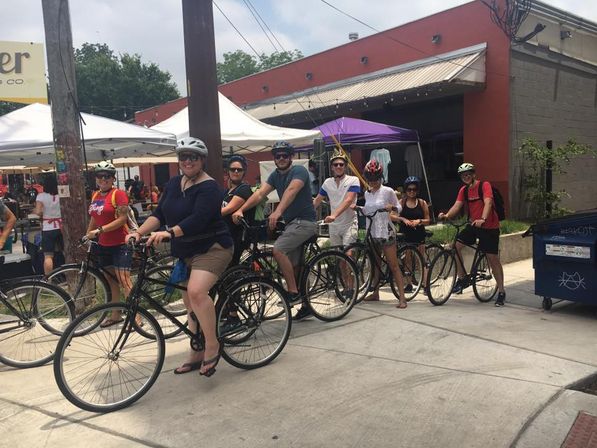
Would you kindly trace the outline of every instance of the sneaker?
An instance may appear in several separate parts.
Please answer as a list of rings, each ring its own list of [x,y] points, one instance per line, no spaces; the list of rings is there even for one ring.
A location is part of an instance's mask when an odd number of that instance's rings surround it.
[[[302,298],[300,294],[298,293],[288,293],[287,298],[288,296],[288,303],[292,306],[299,304],[302,302]]]
[[[413,291],[413,285],[411,284],[409,284],[404,287],[404,292],[407,293],[412,293]]]
[[[463,291],[468,285],[466,280],[465,279],[457,278],[457,279],[452,290],[452,293],[457,294],[461,294]]]
[[[311,313],[309,309],[305,306],[303,306],[298,310],[297,314],[291,318],[296,321],[301,320],[311,315]]]
[[[495,302],[495,306],[498,307],[502,307],[503,305],[504,307],[506,294],[503,292],[499,292]]]

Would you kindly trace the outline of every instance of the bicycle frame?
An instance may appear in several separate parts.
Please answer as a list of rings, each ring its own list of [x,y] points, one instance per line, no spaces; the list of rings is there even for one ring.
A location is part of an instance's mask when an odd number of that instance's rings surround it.
[[[459,233],[461,229],[467,225],[471,225],[469,221],[459,224],[448,222],[448,224],[456,228],[456,233],[450,245],[449,251],[456,257],[456,261],[460,264],[465,274],[465,278],[470,279],[473,273],[472,270],[476,263],[480,255],[478,254],[483,253],[479,248],[477,244],[468,244],[458,240],[457,238]],[[464,261],[460,253],[456,248],[456,244],[457,242],[461,244],[474,250],[474,254],[473,259],[471,265],[471,272],[468,271],[464,263]]]

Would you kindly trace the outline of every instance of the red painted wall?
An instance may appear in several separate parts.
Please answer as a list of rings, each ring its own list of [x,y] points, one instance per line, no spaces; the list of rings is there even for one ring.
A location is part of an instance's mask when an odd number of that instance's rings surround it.
[[[486,88],[481,92],[464,94],[464,158],[478,166],[478,177],[495,182],[507,199],[508,195],[509,134],[509,40],[491,20],[488,8],[479,1],[474,1],[372,36],[366,37],[283,66],[220,86],[220,91],[239,105],[250,103],[294,92],[440,54],[487,42],[486,65]],[[431,37],[436,34],[441,34],[440,44],[432,44]],[[366,65],[359,63],[362,56],[369,57]],[[305,78],[307,71],[313,74],[312,81]],[[267,93],[261,88],[268,85]]]

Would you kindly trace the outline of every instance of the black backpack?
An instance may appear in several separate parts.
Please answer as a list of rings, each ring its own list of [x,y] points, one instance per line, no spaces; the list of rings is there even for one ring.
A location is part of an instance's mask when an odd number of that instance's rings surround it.
[[[494,208],[499,220],[501,221],[505,220],[506,216],[505,209],[505,203],[503,197],[500,192],[497,188],[490,184],[492,189]],[[482,186],[483,182],[479,180],[478,187],[478,194],[479,200],[483,200],[483,191]],[[468,195],[468,187],[465,187],[464,192],[465,201],[467,208],[467,214],[468,212],[468,202],[469,204]]]

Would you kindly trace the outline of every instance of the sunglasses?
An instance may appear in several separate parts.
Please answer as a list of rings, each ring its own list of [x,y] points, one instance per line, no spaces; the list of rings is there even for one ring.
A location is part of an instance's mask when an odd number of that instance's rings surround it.
[[[242,168],[229,168],[229,172],[240,173],[244,172],[244,169]]]
[[[343,167],[346,165],[343,163],[333,163],[332,166],[335,167]]]
[[[94,176],[96,177],[94,178],[102,180],[108,180],[113,178],[114,177],[110,174],[98,174]]]
[[[290,157],[290,155],[285,153],[279,153],[274,156],[274,159],[278,160],[285,159],[289,159]]]
[[[416,188],[407,188],[406,191],[409,192],[416,192],[419,190]]]
[[[190,161],[194,162],[200,159],[200,155],[193,153],[183,153],[178,155],[178,161],[181,162]]]

